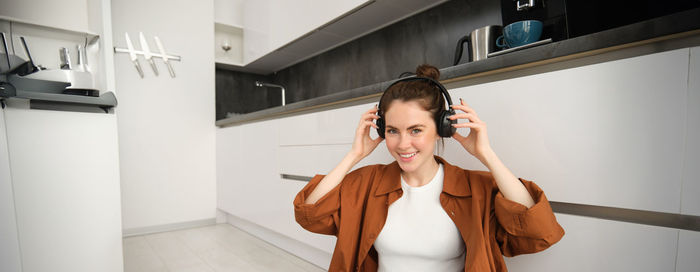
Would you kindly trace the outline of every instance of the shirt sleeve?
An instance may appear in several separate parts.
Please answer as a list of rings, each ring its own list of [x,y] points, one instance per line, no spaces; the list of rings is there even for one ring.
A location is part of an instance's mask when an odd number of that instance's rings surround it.
[[[534,183],[526,180],[520,179],[536,203],[530,209],[519,203],[509,200],[503,196],[501,192],[497,193],[495,199],[495,213],[498,224],[496,235],[497,239],[500,243],[503,254],[508,257],[522,254],[539,252],[549,247],[560,240],[564,234],[564,230],[558,223],[547,199],[543,191]]]
[[[316,175],[296,196],[293,202],[296,221],[305,229],[316,233],[332,235],[336,235],[339,221],[338,213],[340,206],[340,184],[335,187],[314,204],[305,204],[307,197],[318,185],[325,175]]]

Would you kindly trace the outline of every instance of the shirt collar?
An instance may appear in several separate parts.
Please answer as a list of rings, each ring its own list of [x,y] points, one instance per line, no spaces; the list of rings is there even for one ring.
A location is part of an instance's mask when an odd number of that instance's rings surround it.
[[[443,164],[444,170],[443,192],[444,192],[453,196],[462,197],[471,196],[471,191],[468,183],[460,182],[460,181],[468,179],[464,170],[448,163],[442,158],[438,156],[434,156],[439,163]],[[374,196],[378,196],[390,193],[401,189],[400,175],[401,171],[400,167],[396,161],[386,166],[384,173],[379,181],[380,183]]]

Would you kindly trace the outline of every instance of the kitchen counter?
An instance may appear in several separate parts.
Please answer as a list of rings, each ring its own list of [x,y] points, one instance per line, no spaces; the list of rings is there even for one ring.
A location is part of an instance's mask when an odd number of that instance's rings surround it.
[[[441,69],[441,82],[444,84],[553,63],[565,61],[643,45],[700,35],[700,9],[690,10],[657,18],[600,32],[525,49],[501,55],[475,62],[466,63]],[[391,84],[393,80],[352,89],[337,93],[246,114],[232,116],[228,118],[216,121],[216,125],[220,127],[230,126],[248,122],[271,119],[291,115],[334,108],[340,104],[349,105],[356,103],[366,103],[372,99],[377,100],[383,90]],[[663,47],[658,50],[669,50]]]

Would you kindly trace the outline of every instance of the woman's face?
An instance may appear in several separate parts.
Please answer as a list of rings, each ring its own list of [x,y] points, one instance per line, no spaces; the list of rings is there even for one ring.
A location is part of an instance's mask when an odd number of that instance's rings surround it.
[[[433,156],[436,140],[440,138],[437,134],[435,122],[430,112],[424,109],[415,101],[406,101],[394,100],[385,114],[386,127],[385,136],[386,145],[389,151],[404,172],[413,172],[430,166],[430,162],[434,160]]]

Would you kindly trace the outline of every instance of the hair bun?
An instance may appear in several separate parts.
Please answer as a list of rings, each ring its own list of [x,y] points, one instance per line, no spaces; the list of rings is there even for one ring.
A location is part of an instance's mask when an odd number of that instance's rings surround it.
[[[416,75],[419,77],[425,77],[433,79],[437,81],[439,80],[440,74],[439,70],[435,67],[427,64],[421,64],[423,65],[419,65],[416,69]]]

